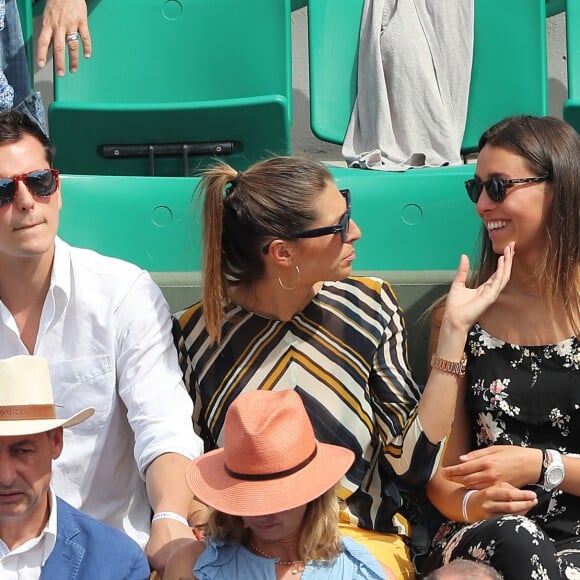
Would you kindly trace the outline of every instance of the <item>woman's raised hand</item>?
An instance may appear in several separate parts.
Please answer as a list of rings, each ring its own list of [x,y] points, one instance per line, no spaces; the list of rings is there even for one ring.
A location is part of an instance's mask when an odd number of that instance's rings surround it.
[[[499,257],[496,271],[481,285],[473,289],[466,287],[465,283],[469,270],[469,258],[462,254],[459,266],[447,296],[442,323],[446,322],[455,328],[468,331],[471,327],[485,311],[497,298],[508,282],[511,274],[515,244],[513,242],[505,247],[503,255]]]

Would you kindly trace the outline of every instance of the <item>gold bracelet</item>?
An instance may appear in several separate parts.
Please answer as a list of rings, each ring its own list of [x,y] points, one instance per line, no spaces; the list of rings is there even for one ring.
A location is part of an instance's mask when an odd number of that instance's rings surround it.
[[[456,362],[451,361],[441,358],[434,353],[433,354],[431,360],[431,367],[436,368],[442,371],[447,373],[454,374],[461,377],[465,375],[466,370],[467,358],[464,352],[460,361]]]

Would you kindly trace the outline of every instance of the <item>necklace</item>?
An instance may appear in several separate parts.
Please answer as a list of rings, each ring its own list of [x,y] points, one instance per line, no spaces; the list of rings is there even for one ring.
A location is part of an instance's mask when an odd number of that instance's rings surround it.
[[[542,296],[538,293],[534,293],[528,292],[527,291],[523,289],[511,280],[508,283],[509,286],[515,290],[515,292],[524,296],[532,298],[539,298]]]
[[[258,555],[265,558],[269,559],[273,559],[277,560],[274,565],[278,565],[292,567],[291,573],[294,575],[303,570],[304,562],[303,560],[284,561],[274,556],[268,554],[264,552],[253,543],[249,541],[248,544],[252,551]]]

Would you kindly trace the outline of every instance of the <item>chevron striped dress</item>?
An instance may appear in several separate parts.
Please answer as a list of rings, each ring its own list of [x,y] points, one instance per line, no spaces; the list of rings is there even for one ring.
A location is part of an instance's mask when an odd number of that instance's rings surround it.
[[[390,286],[380,279],[367,277],[350,277],[341,281],[326,282],[309,304],[289,321],[273,320],[235,306],[223,318],[221,345],[210,344],[204,324],[203,308],[200,302],[174,316],[174,336],[186,385],[194,402],[194,427],[205,442],[207,451],[222,445],[224,418],[229,405],[242,392],[258,389],[294,389],[301,395],[319,441],[343,446],[353,450],[357,459],[341,482],[342,518],[355,526],[387,533],[408,534],[406,521],[397,513],[401,505],[401,498],[394,480],[395,474],[414,484],[425,483],[434,471],[442,449],[440,444],[431,444],[422,431],[416,412],[419,393],[408,366],[406,336],[401,310]]]

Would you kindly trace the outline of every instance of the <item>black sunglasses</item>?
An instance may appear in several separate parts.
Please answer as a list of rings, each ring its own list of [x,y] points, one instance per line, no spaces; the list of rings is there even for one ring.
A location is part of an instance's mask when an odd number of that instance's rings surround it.
[[[512,179],[493,178],[483,181],[477,177],[465,181],[465,187],[468,195],[472,202],[477,203],[481,195],[483,188],[485,187],[487,194],[491,200],[497,203],[501,202],[506,198],[507,190],[517,184],[536,182],[542,182],[548,180],[550,176],[542,176],[540,177],[535,177]]]
[[[0,206],[4,206],[10,204],[15,197],[18,185],[18,182],[23,182],[32,194],[39,197],[47,197],[51,195],[56,191],[59,181],[59,172],[55,169],[40,169],[24,174],[7,178],[0,178]]]
[[[346,200],[346,211],[341,217],[337,225],[321,227],[301,231],[288,237],[289,240],[304,238],[311,238],[340,233],[342,243],[346,243],[348,237],[350,221],[351,221],[351,197],[349,189],[342,189],[340,192]],[[262,249],[263,253],[267,255],[272,240],[265,245]]]

